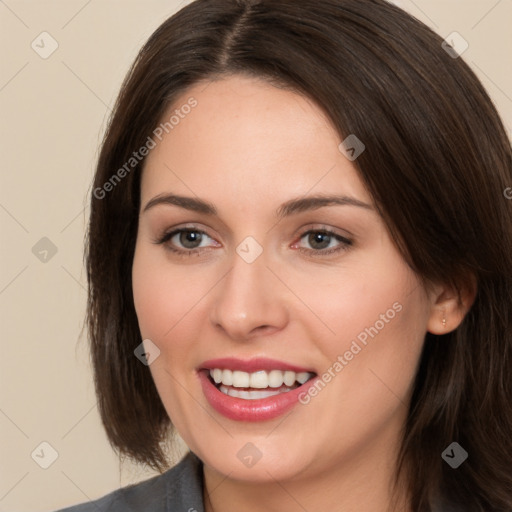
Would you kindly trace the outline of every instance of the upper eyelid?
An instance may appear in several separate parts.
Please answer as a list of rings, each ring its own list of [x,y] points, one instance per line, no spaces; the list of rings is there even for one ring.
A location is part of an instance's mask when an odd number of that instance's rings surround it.
[[[201,235],[205,235],[213,240],[216,239],[209,235],[208,232],[202,229],[193,227],[185,226],[186,227],[181,227],[165,230],[162,234],[160,238],[166,238],[169,240],[178,234],[185,232],[191,232],[200,233]]]
[[[160,231],[162,233],[169,233],[178,230],[190,230],[203,232],[209,236],[208,231],[213,230],[220,234],[221,237],[230,237],[232,234],[232,230],[223,225],[218,229],[213,229],[210,227],[201,227],[202,223],[201,219],[196,221],[185,222],[182,226],[180,223],[170,228],[165,228]],[[309,230],[320,231],[324,230],[326,231],[330,231],[341,236],[350,237],[356,236],[347,229],[332,227],[329,221],[327,222],[305,222],[298,228],[293,229],[293,233],[304,232]],[[276,225],[274,224],[267,232],[271,230]]]
[[[302,236],[310,231],[325,231],[347,238],[355,236],[347,230],[341,230],[338,228],[334,228],[321,223],[309,223],[306,227],[302,226],[293,232]],[[202,228],[196,225],[189,225],[179,226],[176,227],[166,228],[161,231],[162,236],[173,233],[184,231],[190,231],[199,232],[213,238],[208,232],[208,228]],[[341,233],[337,231],[343,231]]]
[[[337,238],[340,243],[348,242],[353,243],[353,235],[349,234],[344,235],[339,233],[333,228],[320,225],[317,227],[312,226],[300,228],[300,233],[293,238],[298,237],[297,242],[293,242],[294,244],[301,240],[304,237],[312,232],[324,232],[330,236]],[[159,239],[169,242],[171,238],[183,232],[191,231],[205,235],[209,238],[219,243],[216,238],[209,235],[207,231],[195,226],[185,226],[179,227],[166,230],[163,232]],[[202,248],[195,248],[193,249],[181,249],[187,252],[191,252]]]

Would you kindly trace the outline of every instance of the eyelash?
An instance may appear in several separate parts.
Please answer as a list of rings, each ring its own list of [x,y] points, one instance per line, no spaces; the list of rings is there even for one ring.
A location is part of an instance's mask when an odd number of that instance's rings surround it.
[[[311,255],[315,252],[314,257],[325,257],[332,254],[347,250],[353,243],[353,241],[338,234],[331,230],[330,229],[314,229],[306,231],[300,235],[299,242],[306,236],[312,233],[326,235],[335,238],[340,244],[333,248],[320,250],[310,249],[300,247],[296,248],[301,252]],[[155,244],[161,245],[165,244],[177,234],[184,233],[195,233],[205,235],[210,238],[208,234],[200,229],[188,228],[179,228],[165,233],[154,241]],[[188,250],[178,249],[167,243],[166,249],[181,257],[190,256],[199,256],[205,248],[197,248]]]

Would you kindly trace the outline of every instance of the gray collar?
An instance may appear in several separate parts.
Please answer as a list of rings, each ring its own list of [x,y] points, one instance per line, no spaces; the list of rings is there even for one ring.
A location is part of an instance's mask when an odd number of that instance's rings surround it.
[[[167,482],[166,493],[167,497],[166,512],[204,512],[203,493],[203,466],[202,462],[193,452],[189,451],[183,459],[175,466],[165,473]]]

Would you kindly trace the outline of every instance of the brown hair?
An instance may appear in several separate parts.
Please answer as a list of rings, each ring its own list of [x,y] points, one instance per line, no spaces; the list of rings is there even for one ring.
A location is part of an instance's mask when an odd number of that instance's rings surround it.
[[[259,77],[309,97],[327,113],[342,139],[353,133],[367,146],[355,163],[402,255],[424,282],[446,282],[462,289],[473,275],[479,288],[474,304],[458,329],[441,337],[427,333],[397,462],[397,477],[406,475],[413,511],[431,511],[439,502],[450,508],[484,512],[512,510],[512,301],[512,202],[504,197],[504,190],[512,184],[512,152],[502,122],[480,82],[461,58],[454,59],[441,47],[442,39],[419,21],[384,0],[196,0],[163,23],[145,44],[125,79],[104,138],[94,180],[86,253],[89,288],[87,317],[99,410],[111,445],[121,454],[162,471],[169,465],[162,445],[173,431],[148,369],[132,353],[141,341],[132,295],[131,272],[137,229],[143,159],[115,183],[111,178],[147,141],[174,100],[194,83],[239,73]],[[470,454],[458,469],[453,469],[441,459],[441,452],[455,440]]]

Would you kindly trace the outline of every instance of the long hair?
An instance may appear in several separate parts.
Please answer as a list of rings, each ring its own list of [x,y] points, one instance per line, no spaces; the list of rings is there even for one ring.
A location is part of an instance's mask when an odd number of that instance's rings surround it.
[[[367,148],[353,164],[374,200],[399,251],[424,283],[446,282],[462,290],[473,276],[477,284],[477,297],[461,325],[454,331],[440,337],[427,332],[397,459],[396,483],[405,476],[414,511],[433,511],[438,503],[468,512],[512,511],[512,211],[504,191],[512,185],[512,151],[503,124],[484,88],[464,61],[445,52],[441,38],[418,20],[383,0],[196,0],[165,21],[141,49],[122,86],[102,144],[94,180],[85,256],[89,287],[87,319],[99,410],[109,441],[117,452],[161,471],[169,466],[162,446],[173,430],[149,371],[132,353],[141,341],[132,295],[131,270],[136,240],[143,158],[133,161],[133,152],[144,146],[175,98],[200,80],[215,80],[234,74],[254,76],[312,99],[328,116],[342,139],[355,133]],[[457,469],[452,469],[441,457],[442,452],[455,440],[468,452],[468,459]]]

